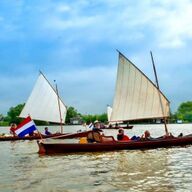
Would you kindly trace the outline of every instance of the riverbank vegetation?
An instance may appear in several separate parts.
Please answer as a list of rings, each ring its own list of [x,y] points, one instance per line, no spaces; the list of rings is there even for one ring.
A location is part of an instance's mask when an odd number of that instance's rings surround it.
[[[171,123],[192,123],[192,101],[188,101],[180,104],[176,112],[171,114],[169,121]],[[70,106],[71,107],[68,107],[66,118],[66,124],[70,124],[71,123],[70,120],[72,118],[77,118],[82,120],[82,122],[87,123],[87,124],[96,120],[98,120],[104,123],[107,123],[107,115],[106,113],[100,114],[82,114],[77,111],[74,107]],[[0,114],[0,126],[7,126],[11,124],[11,123],[15,123],[17,124],[21,122],[23,120],[22,119],[18,117],[20,113],[24,106],[24,104],[20,104],[18,105],[10,108],[6,116]],[[49,124],[51,123],[39,121],[35,121],[36,124],[39,125],[44,125]],[[151,123],[155,122],[150,120],[146,120],[142,122],[133,122],[136,123]]]

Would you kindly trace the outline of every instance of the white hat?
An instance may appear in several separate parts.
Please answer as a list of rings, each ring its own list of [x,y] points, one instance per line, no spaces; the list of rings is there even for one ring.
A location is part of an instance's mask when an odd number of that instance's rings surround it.
[[[96,120],[95,119],[94,124],[99,123],[99,122],[100,121]]]

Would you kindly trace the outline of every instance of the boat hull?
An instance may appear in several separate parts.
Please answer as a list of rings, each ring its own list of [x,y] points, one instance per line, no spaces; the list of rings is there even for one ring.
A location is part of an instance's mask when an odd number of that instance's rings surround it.
[[[34,140],[41,139],[41,137],[38,135],[34,136],[26,136],[22,138],[21,138],[17,136],[0,136],[0,141],[10,141],[25,140]],[[53,134],[49,135],[42,135],[42,138],[49,138],[54,137],[60,136],[64,136],[67,134]]]
[[[59,133],[48,135],[42,135],[43,140],[44,139],[48,138],[61,139],[73,138],[80,137],[86,137],[87,135],[90,131],[85,131],[83,132],[73,133],[71,134],[67,133],[63,134]],[[13,137],[15,136],[0,136],[0,141],[10,141],[25,140],[37,140],[42,138],[38,135],[35,136],[26,136],[22,138],[21,138],[17,136]]]
[[[130,125],[131,126],[125,126],[127,127],[121,126],[108,127],[100,128],[103,129],[121,129],[119,128],[128,129],[132,129],[134,127]]]
[[[38,141],[39,149],[39,153],[42,154],[66,153],[77,152],[95,152],[106,151],[127,150],[136,150],[145,149],[162,148],[167,147],[182,146],[192,144],[192,136],[187,136],[183,137],[170,138],[162,139],[157,139],[140,141],[136,141],[120,142],[116,141],[103,143],[88,143],[84,144],[74,143],[54,143],[44,142]]]

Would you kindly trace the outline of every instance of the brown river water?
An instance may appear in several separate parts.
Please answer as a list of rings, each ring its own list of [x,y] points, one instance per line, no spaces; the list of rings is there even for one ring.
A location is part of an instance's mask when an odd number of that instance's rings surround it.
[[[121,192],[125,191],[136,192],[156,192],[192,191],[192,146],[146,150],[120,151],[96,153],[89,153],[53,155],[47,155],[41,156],[37,153],[38,149],[36,141],[17,141],[13,142],[8,141],[4,142],[0,142],[0,192]],[[127,130],[124,132],[130,136],[142,134],[144,130],[148,129],[155,138],[164,134],[164,129],[163,125],[137,125],[131,130]],[[174,136],[182,132],[186,134],[192,133],[192,124],[176,124],[167,126]],[[79,129],[84,129],[79,126],[64,126],[65,132],[75,132]],[[117,135],[117,130],[105,130],[105,135]],[[8,127],[0,127],[0,133],[8,133]],[[59,127],[50,127],[50,132],[58,131]],[[39,130],[43,131],[43,127],[39,127]]]

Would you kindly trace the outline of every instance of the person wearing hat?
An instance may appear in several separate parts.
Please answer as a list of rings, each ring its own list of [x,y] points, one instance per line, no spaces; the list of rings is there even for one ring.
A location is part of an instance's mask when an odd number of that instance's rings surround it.
[[[101,135],[102,137],[103,133],[102,134],[99,132],[104,132],[100,129],[100,122],[97,120],[95,120],[93,124],[92,132],[89,133],[87,137],[87,141],[90,143],[96,142],[100,142],[101,138]]]
[[[92,130],[95,131],[103,131],[99,128],[101,128],[100,123],[98,120],[95,120],[94,123],[94,125]]]

